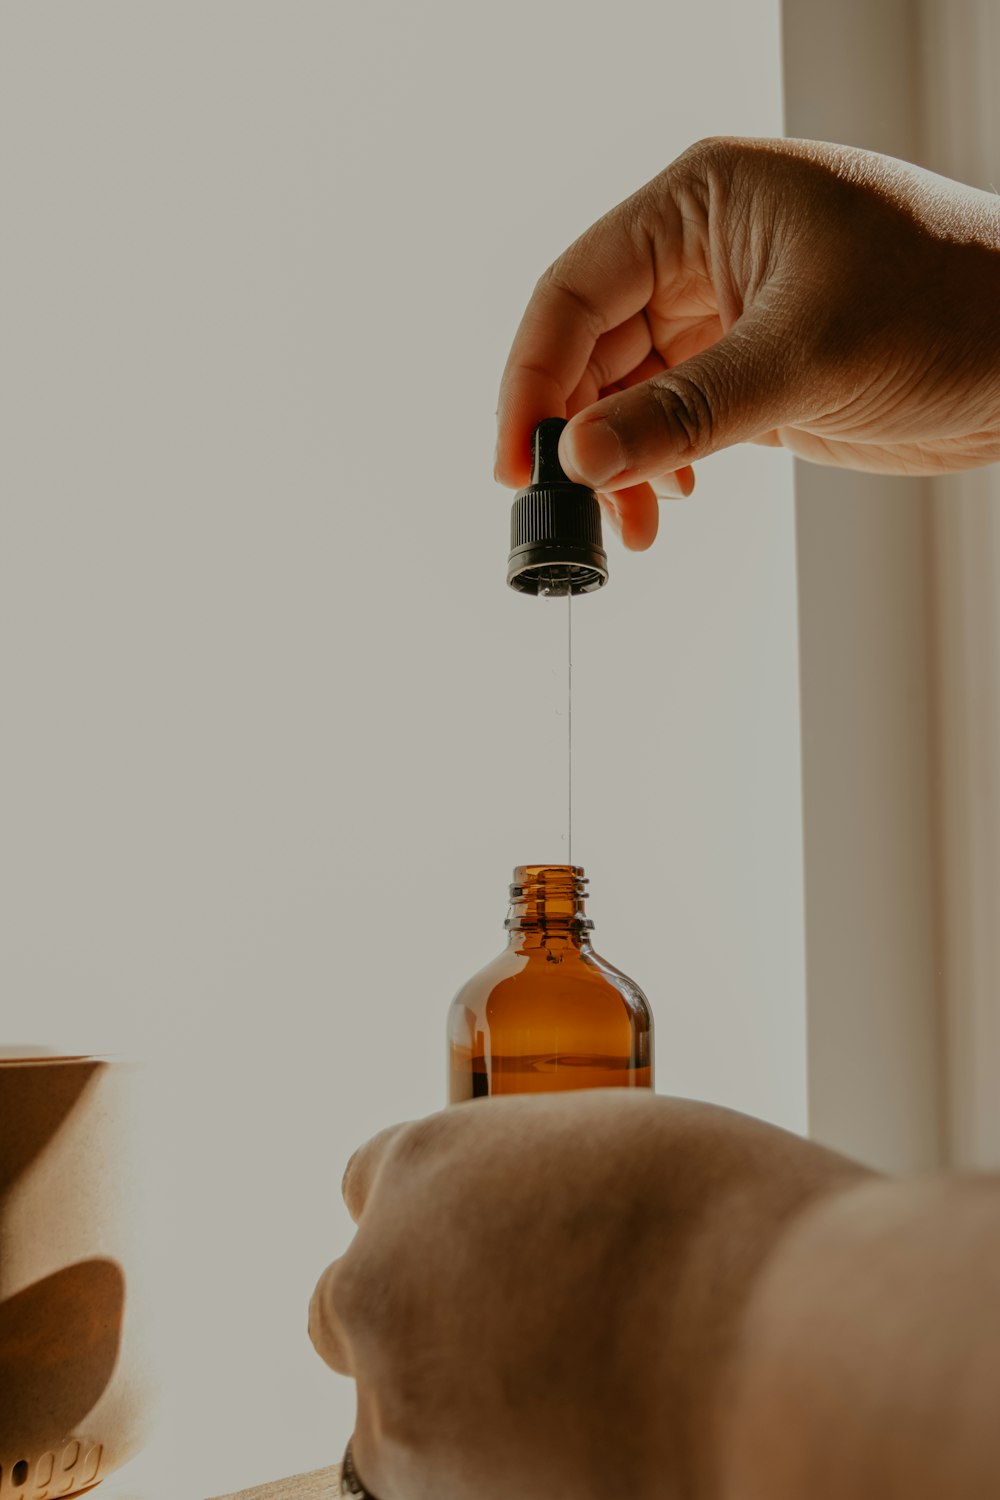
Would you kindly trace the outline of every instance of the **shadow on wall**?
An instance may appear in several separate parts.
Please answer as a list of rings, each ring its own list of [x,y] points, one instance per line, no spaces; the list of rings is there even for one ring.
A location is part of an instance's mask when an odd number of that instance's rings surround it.
[[[66,1161],[71,1186],[80,1184],[80,1160],[71,1138],[74,1110],[88,1117],[80,1105],[107,1065],[95,1059],[16,1061],[8,1056],[0,1061],[0,1497],[66,1495],[77,1492],[100,1478],[107,1445],[102,1431],[90,1435],[82,1425],[107,1391],[118,1364],[125,1304],[125,1277],[119,1262],[105,1255],[80,1255],[71,1220],[81,1211],[77,1200],[53,1194],[51,1210],[26,1214],[18,1206],[19,1190],[31,1185],[31,1171],[59,1135],[58,1150],[70,1148]],[[80,1148],[86,1157],[95,1143],[85,1128]],[[53,1157],[48,1156],[43,1169],[52,1171]],[[49,1269],[65,1257],[70,1263]]]
[[[0,1236],[3,1230],[8,1195],[15,1182],[42,1153],[95,1077],[102,1065],[99,1061],[87,1059],[73,1060],[69,1065],[55,1066],[62,1059],[39,1057],[36,1066],[23,1065],[28,1060],[12,1055],[15,1049],[5,1049],[0,1055]]]
[[[11,1452],[11,1440],[33,1450],[67,1434],[92,1410],[110,1382],[119,1350],[125,1295],[125,1279],[119,1267],[110,1260],[95,1259],[74,1264],[40,1280],[0,1303],[0,1452]]]

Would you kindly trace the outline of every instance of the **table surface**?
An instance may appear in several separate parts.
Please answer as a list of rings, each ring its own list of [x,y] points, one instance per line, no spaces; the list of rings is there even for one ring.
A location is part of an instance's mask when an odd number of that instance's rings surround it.
[[[340,1465],[330,1467],[276,1481],[221,1497],[216,1500],[331,1500],[339,1495]]]
[[[306,1473],[280,1479],[222,1496],[202,1497],[202,1500],[339,1500],[340,1465],[335,1465]],[[165,1492],[147,1484],[132,1481],[125,1475],[120,1479],[113,1475],[87,1493],[94,1500],[175,1500],[175,1495],[169,1496]]]

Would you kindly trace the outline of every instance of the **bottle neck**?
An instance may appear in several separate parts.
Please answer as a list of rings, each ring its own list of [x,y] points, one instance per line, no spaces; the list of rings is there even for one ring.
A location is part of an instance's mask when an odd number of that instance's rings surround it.
[[[510,888],[510,904],[505,926],[513,941],[521,934],[568,938],[585,942],[594,924],[586,915],[584,903],[587,895],[587,878],[582,867],[565,865],[516,866]]]

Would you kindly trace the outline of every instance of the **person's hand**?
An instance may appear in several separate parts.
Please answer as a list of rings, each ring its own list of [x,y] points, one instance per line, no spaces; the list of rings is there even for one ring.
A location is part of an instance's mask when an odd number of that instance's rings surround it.
[[[353,1156],[344,1179],[345,1200],[359,1227],[347,1253],[324,1273],[311,1302],[309,1333],[327,1364],[358,1381],[358,1411],[353,1453],[359,1473],[380,1500],[566,1500],[622,1494],[636,1500],[702,1494],[719,1454],[729,1365],[747,1293],[788,1225],[809,1205],[867,1176],[861,1168],[783,1131],[713,1106],[617,1090],[479,1100],[382,1133]]]
[[[933,474],[1000,459],[1000,199],[889,158],[819,142],[713,139],[698,144],[587,231],[542,276],[523,316],[503,375],[498,412],[497,478],[511,487],[528,482],[530,431],[543,416],[569,416],[559,452],[569,477],[595,487],[630,548],[646,548],[657,534],[657,495],[690,494],[695,460],[741,440],[780,444],[808,460],[900,474]]]

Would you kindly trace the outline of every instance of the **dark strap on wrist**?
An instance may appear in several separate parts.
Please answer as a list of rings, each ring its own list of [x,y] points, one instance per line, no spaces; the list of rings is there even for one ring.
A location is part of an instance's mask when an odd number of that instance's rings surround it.
[[[351,1500],[377,1500],[374,1496],[367,1490],[358,1476],[353,1457],[353,1436],[348,1442],[342,1463],[341,1470],[340,1493],[342,1497],[351,1497]]]

